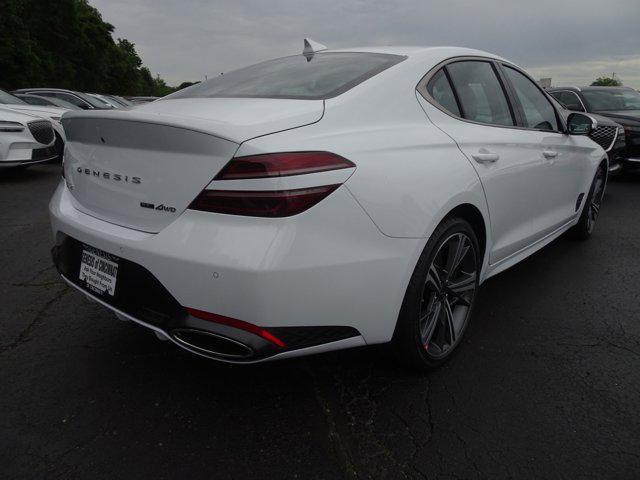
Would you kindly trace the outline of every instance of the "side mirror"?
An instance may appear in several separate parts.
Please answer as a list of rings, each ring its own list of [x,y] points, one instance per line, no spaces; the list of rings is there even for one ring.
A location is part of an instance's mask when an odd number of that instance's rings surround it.
[[[567,119],[567,130],[570,135],[589,135],[597,126],[597,121],[590,116],[580,113],[571,113]]]

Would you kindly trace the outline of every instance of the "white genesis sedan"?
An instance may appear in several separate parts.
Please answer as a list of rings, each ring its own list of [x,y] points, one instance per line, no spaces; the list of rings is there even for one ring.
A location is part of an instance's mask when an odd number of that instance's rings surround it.
[[[525,72],[502,57],[465,48],[379,48],[331,50],[309,41],[303,54],[267,61],[209,80],[133,110],[68,112],[61,119],[68,136],[64,160],[64,178],[49,203],[55,242],[53,257],[58,270],[67,282],[118,315],[152,330],[190,352],[223,361],[245,363],[292,357],[338,349],[391,342],[401,359],[417,368],[438,366],[457,348],[470,320],[480,283],[517,263],[569,230],[582,239],[590,236],[601,205],[607,174],[607,154],[587,136],[596,123],[590,116],[574,113],[565,122],[547,95]]]

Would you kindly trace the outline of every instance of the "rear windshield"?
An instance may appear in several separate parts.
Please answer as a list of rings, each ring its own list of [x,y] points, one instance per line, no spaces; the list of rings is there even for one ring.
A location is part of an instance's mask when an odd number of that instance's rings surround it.
[[[299,55],[272,60],[237,70],[185,89],[170,95],[165,99],[215,97],[283,98],[298,99],[327,99],[338,95],[407,58],[399,55],[365,53],[319,53],[309,58]]]

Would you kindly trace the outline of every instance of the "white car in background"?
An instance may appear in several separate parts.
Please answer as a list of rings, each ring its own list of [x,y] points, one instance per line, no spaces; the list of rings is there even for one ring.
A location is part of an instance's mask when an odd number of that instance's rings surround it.
[[[35,164],[54,160],[58,155],[55,149],[55,135],[51,121],[31,115],[0,107],[0,169],[25,167]]]
[[[582,239],[590,236],[601,205],[607,173],[607,154],[587,136],[596,123],[588,115],[574,113],[565,121],[547,95],[525,72],[504,59],[482,51],[449,47],[396,47],[332,50],[306,40],[303,54],[268,61],[217,77],[132,110],[70,112],[62,119],[68,138],[64,164],[65,175],[51,201],[50,212],[55,241],[53,257],[61,276],[70,284],[124,318],[138,323],[194,353],[227,362],[248,363],[392,341],[400,357],[416,368],[434,367],[446,360],[459,344],[470,319],[480,282],[512,266],[569,230]]]
[[[4,108],[51,120],[52,127],[54,128],[56,138],[54,147],[57,153],[57,157],[61,160],[64,148],[64,144],[66,139],[65,133],[60,120],[63,114],[71,109],[66,108],[35,105],[30,104],[10,93],[0,90],[0,105]]]

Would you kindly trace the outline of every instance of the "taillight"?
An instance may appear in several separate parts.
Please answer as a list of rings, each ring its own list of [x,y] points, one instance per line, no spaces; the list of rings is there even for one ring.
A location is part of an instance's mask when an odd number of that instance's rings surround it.
[[[331,184],[297,189],[265,191],[241,190],[203,190],[188,208],[196,210],[234,215],[265,217],[285,217],[298,214],[312,207],[338,188],[341,184]],[[243,180],[308,174],[355,167],[351,161],[330,152],[295,152],[291,153],[277,153],[233,158],[213,180]]]
[[[339,185],[324,186],[290,190],[270,191],[243,191],[205,190],[193,201],[189,208],[196,210],[237,215],[264,217],[285,217],[295,215],[308,209],[333,192]]]
[[[313,173],[355,167],[353,163],[338,155],[328,152],[319,152],[293,152],[257,155],[234,158],[225,166],[215,178],[215,180],[230,180],[278,177]]]

